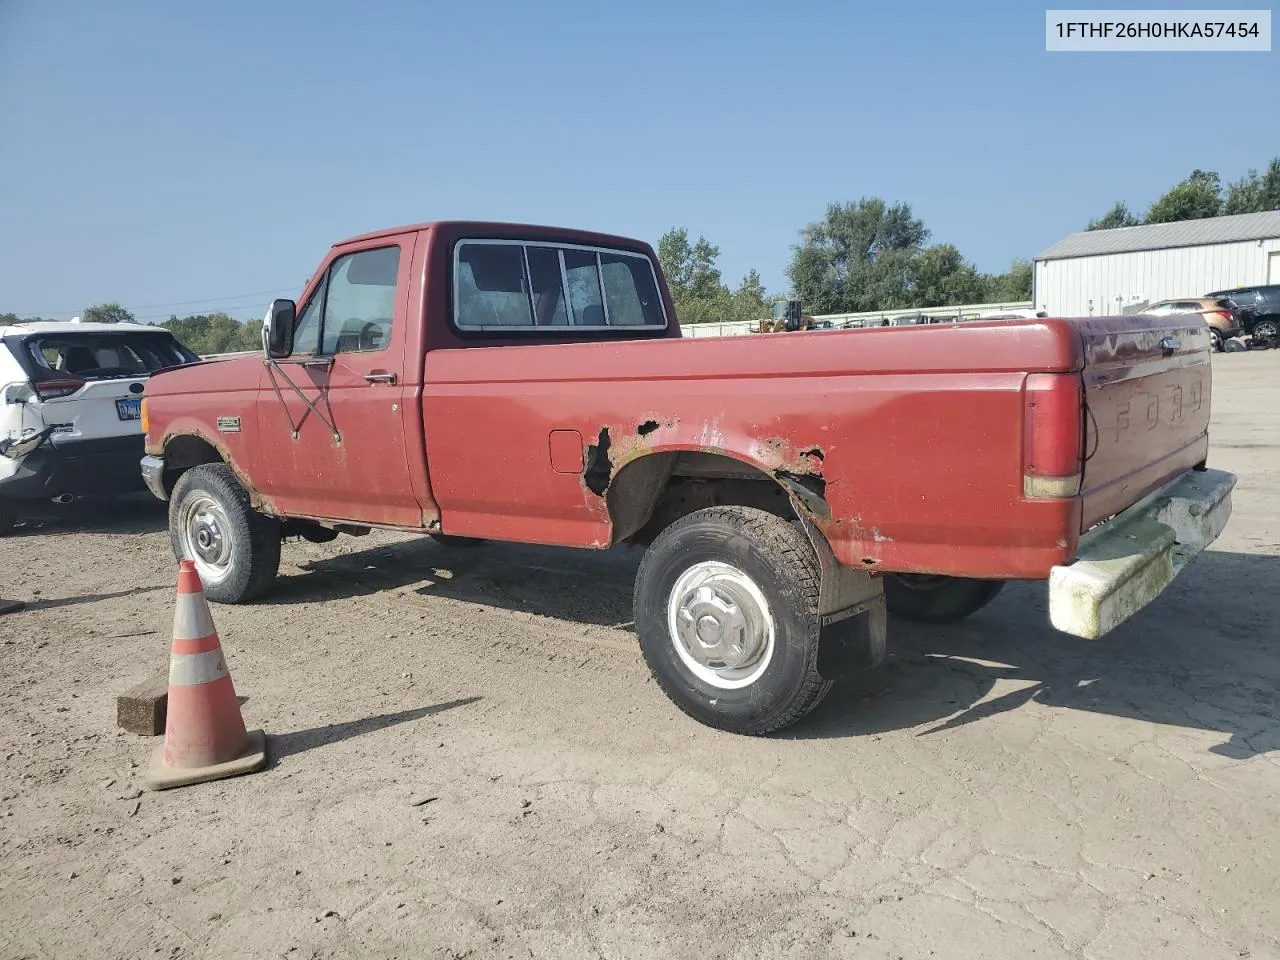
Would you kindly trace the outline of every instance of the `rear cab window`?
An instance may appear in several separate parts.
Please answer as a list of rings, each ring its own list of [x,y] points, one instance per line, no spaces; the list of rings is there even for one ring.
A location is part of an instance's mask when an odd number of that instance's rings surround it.
[[[653,263],[647,256],[632,251],[567,243],[489,239],[461,239],[454,245],[452,323],[459,332],[563,332],[658,331],[667,329],[668,321]]]

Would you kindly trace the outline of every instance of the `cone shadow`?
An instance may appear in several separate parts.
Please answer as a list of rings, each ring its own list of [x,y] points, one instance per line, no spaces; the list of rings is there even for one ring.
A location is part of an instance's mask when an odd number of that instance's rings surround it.
[[[483,697],[473,696],[448,702],[387,714],[270,736],[268,746],[268,766],[273,767],[283,758],[346,740],[361,735],[419,719],[480,701]]]

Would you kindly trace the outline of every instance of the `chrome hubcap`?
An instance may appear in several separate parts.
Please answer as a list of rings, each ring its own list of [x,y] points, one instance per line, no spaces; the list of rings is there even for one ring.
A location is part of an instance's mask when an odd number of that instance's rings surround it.
[[[768,604],[760,588],[743,572],[728,564],[706,561],[693,565],[677,579],[670,594],[668,608],[668,626],[674,647],[683,664],[698,678],[711,685],[726,689],[740,688],[756,681],[769,665],[775,644],[775,628]]]
[[[226,575],[231,565],[232,546],[227,518],[221,507],[209,497],[199,497],[186,504],[183,527],[185,553],[195,562],[202,578],[217,580]]]

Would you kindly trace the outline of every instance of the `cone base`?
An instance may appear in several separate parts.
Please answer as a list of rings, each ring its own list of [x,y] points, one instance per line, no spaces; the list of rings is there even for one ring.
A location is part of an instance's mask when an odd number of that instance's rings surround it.
[[[266,765],[266,737],[263,729],[248,731],[245,749],[239,757],[225,762],[197,768],[180,768],[166,765],[163,760],[163,743],[157,748],[144,780],[145,786],[150,790],[161,790],[232,777],[258,771]]]

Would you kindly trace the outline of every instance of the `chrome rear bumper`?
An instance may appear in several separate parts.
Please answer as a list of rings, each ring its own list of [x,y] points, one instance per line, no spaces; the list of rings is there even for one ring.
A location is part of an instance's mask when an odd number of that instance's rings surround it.
[[[1155,599],[1190,561],[1218,537],[1231,516],[1231,496],[1237,477],[1221,470],[1188,471],[1110,520],[1087,532],[1081,539],[1075,561],[1052,568],[1048,582],[1050,621],[1056,629],[1088,640],[1101,637]]]

